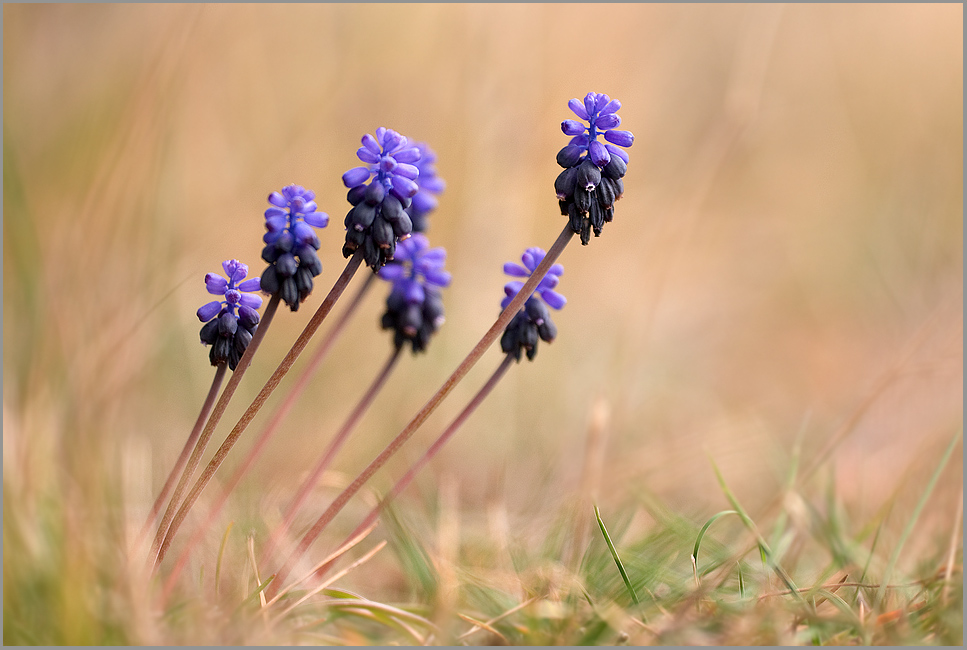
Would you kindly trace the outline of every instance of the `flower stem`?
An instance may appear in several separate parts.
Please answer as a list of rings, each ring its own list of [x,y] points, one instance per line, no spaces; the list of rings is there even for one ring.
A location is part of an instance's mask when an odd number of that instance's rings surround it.
[[[390,503],[396,497],[409,486],[415,476],[442,448],[486,398],[511,366],[515,358],[513,353],[508,353],[490,378],[455,419],[450,423],[444,431],[422,456],[392,488],[347,539],[351,540],[374,523],[382,512]],[[335,560],[318,568],[314,577],[321,578],[329,569]]]
[[[175,480],[179,478],[197,441],[203,427],[210,413],[222,384],[228,366],[224,362],[217,365],[214,377],[207,396],[202,406],[192,430],[180,454],[152,508],[138,536],[137,546],[140,546],[141,542],[158,515],[165,500],[174,486]]]
[[[217,451],[208,465],[195,483],[178,512],[174,517],[158,550],[156,567],[161,563],[173,538],[188,512],[209,482],[239,437],[290,369],[343,292],[362,261],[362,253],[358,250],[350,259],[345,268],[324,300],[280,364]],[[213,427],[210,420],[209,426]]]
[[[291,527],[300,509],[323,474],[327,470],[335,455],[348,438],[387,380],[400,356],[401,349],[394,349],[384,366],[328,446],[310,475],[304,482],[283,515],[283,522],[273,533],[263,553],[263,561],[269,558],[277,545]]]
[[[371,274],[353,298],[346,309],[321,342],[310,361],[283,402],[274,413],[244,460],[225,484],[219,497],[210,510],[206,520],[192,535],[180,554],[166,583],[166,590],[172,585],[186,564],[191,551],[203,537],[208,527],[217,517],[231,493],[264,450],[271,438],[277,431],[307,387],[324,359],[343,330],[360,305],[364,296],[372,285],[376,275]]]
[[[305,535],[294,553],[282,568],[268,588],[267,597],[271,598],[288,575],[296,558],[301,557],[311,544],[346,504],[379,469],[401,448],[475,364],[491,344],[500,336],[507,325],[534,291],[574,235],[568,223],[551,248],[521,289],[501,313],[496,321],[443,385],[374,461],[342,492]]]
[[[212,434],[250,363],[273,319],[280,301],[277,294],[269,302],[253,337],[217,402],[199,438],[169,502],[152,544],[150,557],[154,558],[169,528],[181,498],[198,465]]]

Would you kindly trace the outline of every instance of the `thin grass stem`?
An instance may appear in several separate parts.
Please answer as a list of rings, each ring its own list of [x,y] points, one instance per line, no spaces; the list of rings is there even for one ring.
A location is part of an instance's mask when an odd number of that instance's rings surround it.
[[[372,383],[328,446],[307,479],[302,484],[296,496],[285,511],[282,524],[273,532],[263,553],[263,561],[270,558],[272,553],[291,527],[299,511],[323,474],[329,467],[336,454],[355,429],[358,423],[382,388],[400,357],[401,349],[394,349],[387,361]]]
[[[564,228],[546,255],[517,294],[500,314],[495,322],[463,361],[439,389],[377,458],[342,492],[305,535],[293,557],[301,557],[312,542],[371,477],[400,449],[470,370],[489,347],[502,333],[511,319],[515,316],[568,244],[574,234],[568,223]],[[280,572],[280,585],[292,567],[289,560]]]
[[[918,520],[932,493],[940,476],[945,468],[956,445],[962,437],[963,429],[961,425],[950,441],[938,465],[932,474],[924,491],[916,505],[911,516],[903,530],[890,556],[879,587],[875,595],[872,605],[874,610],[882,604],[887,585],[897,564],[900,555],[907,540],[914,529]]]
[[[156,499],[138,536],[136,546],[139,546],[157,517],[165,501],[185,467],[189,457],[208,418],[222,384],[227,368],[227,363],[218,363],[211,386],[188,438],[160,493]]]
[[[215,405],[199,438],[169,502],[152,544],[149,558],[155,558],[174,517],[181,498],[198,465],[213,432],[250,364],[251,360],[261,343],[276,313],[280,300],[278,295],[271,298],[263,314],[258,328]]]
[[[337,300],[342,294],[362,261],[362,254],[357,250],[353,255],[328,294],[282,361],[217,451],[212,459],[192,488],[181,507],[173,518],[169,527],[159,547],[155,566],[160,565],[175,534],[191,508],[238,439],[298,358],[315,332],[329,313]],[[206,431],[215,427],[210,420]],[[273,302],[277,305],[277,297],[273,297]]]
[[[206,520],[192,535],[182,551],[167,581],[172,584],[187,563],[190,553],[203,537],[209,525],[213,523],[227,502],[229,497],[246,473],[252,467],[308,386],[312,378],[353,315],[358,308],[376,276],[372,273],[355,295],[346,309],[319,345],[308,365],[303,371],[295,385],[275,412],[245,458],[224,486],[218,499],[212,507]]]

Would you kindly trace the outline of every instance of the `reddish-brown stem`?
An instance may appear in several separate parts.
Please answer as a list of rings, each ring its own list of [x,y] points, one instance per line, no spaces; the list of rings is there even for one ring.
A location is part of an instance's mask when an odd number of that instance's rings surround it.
[[[506,326],[531,295],[573,236],[570,226],[566,225],[554,244],[521,289],[499,316],[494,324],[452,374],[398,435],[362,473],[341,493],[304,536],[297,548],[280,570],[268,589],[267,597],[271,598],[284,582],[295,561],[303,555],[311,544],[346,504],[362,487],[408,440],[477,362],[486,350],[502,333]]]
[[[348,438],[385,383],[400,356],[400,349],[394,349],[384,366],[328,446],[307,479],[303,483],[297,494],[284,513],[282,524],[273,532],[263,553],[263,561],[270,558],[277,545],[291,527],[299,510],[317,484],[321,476],[328,468],[337,452]]]
[[[254,464],[304,392],[336,340],[358,308],[377,275],[371,274],[353,297],[350,303],[333,326],[326,334],[307,365],[281,405],[275,411],[248,454],[224,486],[218,499],[213,505],[206,520],[192,535],[179,556],[171,573],[166,582],[166,593],[170,590],[187,561],[193,548],[201,541],[209,525],[215,520],[231,494],[246,473]]]
[[[217,401],[199,438],[169,502],[152,544],[150,558],[155,557],[169,528],[181,498],[198,465],[212,434],[250,363],[276,313],[280,299],[277,294],[271,298],[263,314],[258,328],[236,367],[224,390]]]
[[[136,546],[140,547],[142,541],[158,515],[162,506],[187,463],[190,454],[212,409],[225,375],[228,366],[224,363],[218,363],[211,386],[188,438],[176,462],[168,476],[138,536]]]
[[[515,358],[514,353],[508,353],[487,382],[423,455],[391,489],[346,540],[352,540],[374,523],[389,503],[408,487],[416,475],[440,450],[447,443],[482,402],[488,397],[490,393],[510,367]],[[334,562],[329,562],[318,569],[315,574],[315,578],[322,578]]]
[[[357,250],[351,258],[329,293],[275,371],[217,451],[208,465],[193,486],[171,523],[158,550],[156,566],[160,565],[175,534],[191,508],[211,479],[239,437],[290,369],[343,292],[362,261],[361,251]]]

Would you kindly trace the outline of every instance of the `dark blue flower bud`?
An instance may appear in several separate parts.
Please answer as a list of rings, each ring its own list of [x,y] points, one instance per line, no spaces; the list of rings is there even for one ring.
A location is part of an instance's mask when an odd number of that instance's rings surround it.
[[[567,145],[558,152],[557,161],[560,166],[567,168],[574,166],[580,159],[584,153],[584,149],[581,147],[573,145]]]
[[[298,267],[298,262],[296,261],[295,256],[290,253],[284,253],[276,260],[275,267],[278,274],[283,277],[289,277],[294,275]]]

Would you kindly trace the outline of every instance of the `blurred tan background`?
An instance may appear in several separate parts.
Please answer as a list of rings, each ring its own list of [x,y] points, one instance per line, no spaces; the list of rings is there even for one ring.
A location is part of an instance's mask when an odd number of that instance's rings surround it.
[[[422,358],[406,358],[336,465],[352,475],[409,419],[483,334],[499,311],[503,264],[530,246],[549,247],[564,224],[552,191],[568,100],[594,90],[621,100],[623,125],[637,136],[615,220],[587,248],[574,241],[565,252],[558,340],[513,370],[426,474],[410,499],[428,498],[437,476],[459,477],[459,500],[470,518],[505,503],[516,535],[540,534],[541,525],[579,486],[593,414],[604,420],[599,502],[614,507],[641,493],[656,493],[685,515],[699,517],[727,506],[708,463],[713,457],[740,498],[754,511],[777,493],[800,437],[804,464],[826,459],[808,480],[833,484],[859,526],[896,494],[899,527],[963,416],[963,17],[961,5],[766,6],[590,5],[4,5],[4,481],[27,493],[53,482],[80,508],[96,508],[99,480],[117,475],[129,506],[143,513],[180,449],[212,376],[193,311],[207,300],[202,276],[235,256],[259,272],[265,196],[291,182],[313,188],[332,225],[321,233],[323,269],[314,294],[297,314],[281,311],[214,440],[219,442],[288,348],[341,270],[342,219],[348,208],[339,175],[354,165],[361,135],[384,125],[433,146],[447,187],[428,233],[432,243],[448,249],[447,322]],[[371,297],[243,491],[238,508],[262,515],[290,491],[390,352],[389,336],[377,329],[385,287]],[[461,407],[500,360],[492,349],[379,481],[384,488]],[[961,487],[962,462],[948,466],[925,520],[948,532]],[[928,535],[910,548],[935,548]]]

